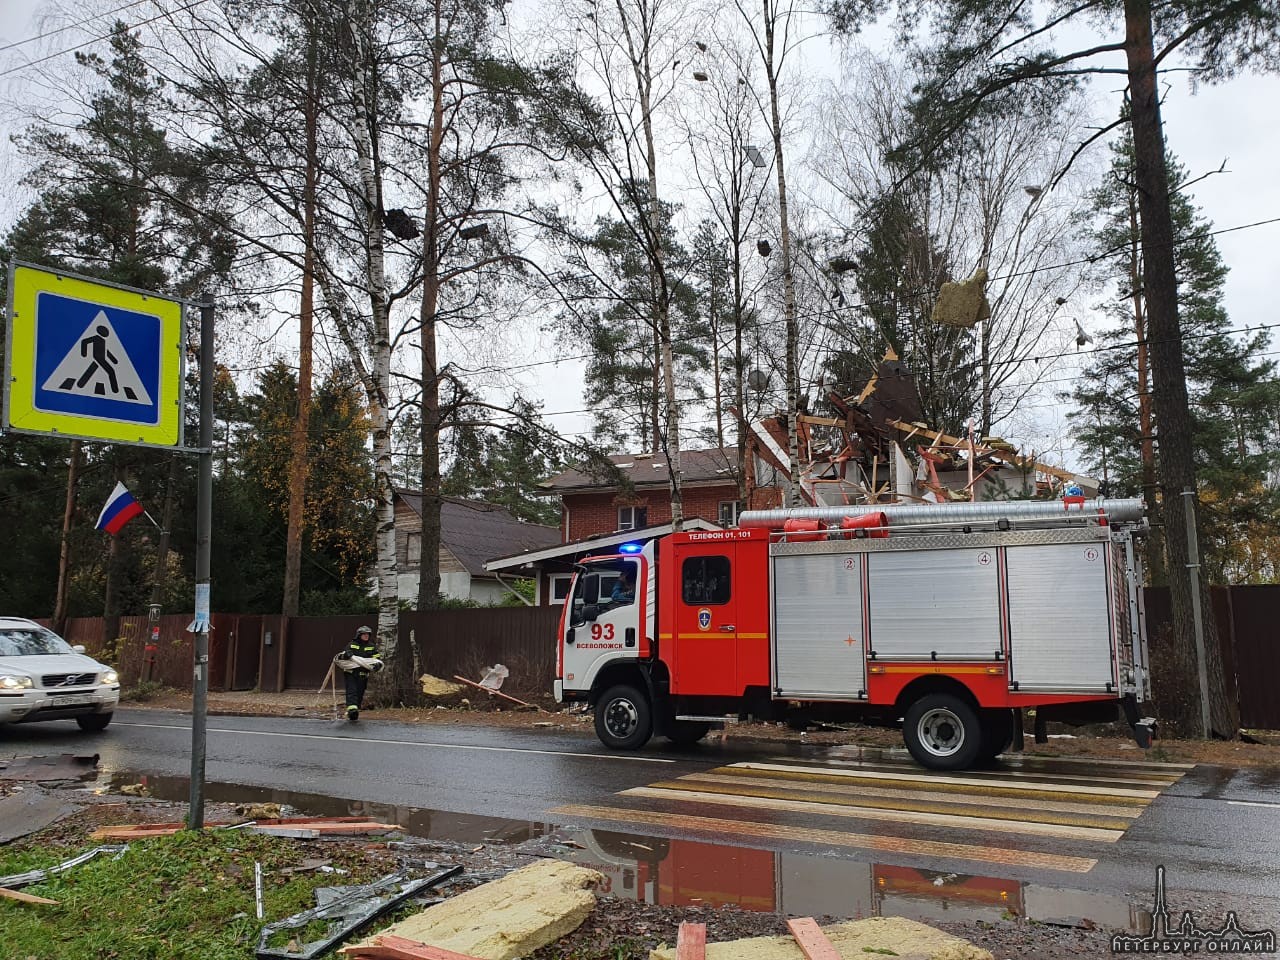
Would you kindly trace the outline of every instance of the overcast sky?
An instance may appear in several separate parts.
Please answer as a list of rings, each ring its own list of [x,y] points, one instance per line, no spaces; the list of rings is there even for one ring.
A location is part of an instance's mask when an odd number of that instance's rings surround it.
[[[1280,97],[1280,78],[1247,76],[1219,87],[1205,87],[1193,95],[1181,74],[1167,77],[1169,88],[1163,111],[1169,145],[1195,177],[1225,165],[1225,172],[1204,179],[1192,188],[1197,202],[1216,229],[1225,230],[1280,217],[1280,126],[1275,123]],[[68,3],[63,9],[76,8],[76,15],[59,20],[51,0],[0,0],[0,127],[7,143],[0,145],[0,230],[6,229],[30,198],[15,184],[23,169],[7,141],[32,96],[28,83],[37,73],[23,63],[84,41],[85,33],[70,31],[16,47],[8,47],[82,16],[83,5]],[[1234,328],[1278,322],[1276,283],[1280,257],[1280,222],[1224,233],[1216,239],[1231,271],[1227,281],[1227,306]],[[517,375],[529,395],[542,399],[548,412],[582,409],[580,362],[532,368]],[[1045,449],[1046,437],[1060,432],[1059,411],[1048,409],[1038,415],[1038,424],[1008,438],[1030,449]],[[530,329],[513,348],[522,363],[554,356],[554,345]],[[551,418],[556,428],[570,433],[586,429],[589,421],[581,413]],[[1099,106],[1098,116],[1114,116],[1117,100],[1113,91]],[[805,52],[809,62],[828,60],[818,39]],[[1121,77],[1107,77],[1099,87],[1100,95],[1120,87]],[[73,63],[68,52],[50,61],[45,69]],[[128,0],[93,5],[98,10],[124,5]]]

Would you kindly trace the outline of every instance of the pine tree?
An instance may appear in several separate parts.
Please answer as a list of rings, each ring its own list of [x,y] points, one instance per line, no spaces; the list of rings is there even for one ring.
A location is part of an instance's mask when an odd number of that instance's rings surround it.
[[[1188,179],[1187,170],[1170,155],[1166,159],[1174,189],[1171,201],[1185,365],[1202,514],[1201,542],[1205,572],[1216,583],[1238,582],[1251,576],[1246,533],[1252,525],[1280,522],[1280,493],[1271,479],[1280,460],[1275,441],[1280,404],[1280,386],[1273,361],[1253,359],[1267,354],[1270,337],[1262,332],[1233,337],[1223,300],[1227,270],[1206,221],[1181,187]],[[1070,396],[1078,408],[1071,415],[1075,437],[1113,495],[1146,497],[1153,518],[1160,498],[1154,460],[1162,430],[1148,403],[1153,388],[1145,355],[1148,337],[1133,172],[1132,139],[1125,137],[1113,145],[1111,166],[1106,182],[1092,193],[1098,247],[1109,252],[1101,266],[1121,295],[1108,303],[1107,313],[1118,325],[1099,337],[1101,349]],[[1164,583],[1166,568],[1162,531],[1158,526],[1148,544],[1148,562],[1153,582]]]
[[[304,593],[325,592],[364,585],[373,556],[373,518],[367,505],[373,494],[372,466],[365,444],[369,426],[359,386],[350,372],[340,368],[331,371],[318,386],[311,401],[307,455],[312,475],[306,491],[301,585]],[[255,575],[243,583],[251,592],[245,610],[277,611],[282,590],[290,494],[289,451],[298,398],[298,375],[283,363],[275,363],[257,376],[257,391],[240,401],[234,444],[237,454],[226,479],[254,509],[263,527],[236,552]]]
[[[515,418],[498,429],[483,417],[461,423],[450,432],[451,461],[442,485],[442,492],[448,496],[485,501],[503,506],[515,517],[532,523],[555,524],[559,518],[559,505],[551,498],[537,495],[541,482],[564,468],[564,451],[552,431],[541,422],[537,405],[517,397],[511,405]]]

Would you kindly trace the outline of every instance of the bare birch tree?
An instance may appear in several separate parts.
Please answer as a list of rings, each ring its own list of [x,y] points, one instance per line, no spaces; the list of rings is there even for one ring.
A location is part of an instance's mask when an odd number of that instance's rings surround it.
[[[611,210],[644,258],[648,275],[648,322],[653,342],[653,391],[650,414],[654,448],[663,451],[668,468],[673,529],[680,530],[683,524],[680,405],[676,390],[677,374],[673,350],[672,305],[674,283],[667,257],[669,219],[660,188],[659,137],[668,102],[680,81],[679,66],[690,59],[689,22],[680,18],[686,11],[671,0],[611,0],[602,3],[569,1],[562,13],[577,42],[572,55],[581,75],[577,97],[547,107],[557,118],[574,158],[600,187]]]

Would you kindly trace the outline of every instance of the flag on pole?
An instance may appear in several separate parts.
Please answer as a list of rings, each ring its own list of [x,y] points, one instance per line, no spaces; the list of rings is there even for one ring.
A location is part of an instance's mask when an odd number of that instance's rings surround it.
[[[114,536],[132,519],[144,513],[144,509],[126,488],[122,482],[118,482],[106,502],[98,518],[95,528],[106,531]]]

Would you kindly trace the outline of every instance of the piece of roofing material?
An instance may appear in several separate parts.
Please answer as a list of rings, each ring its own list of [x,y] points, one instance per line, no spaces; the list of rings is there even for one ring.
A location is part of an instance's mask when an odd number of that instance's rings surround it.
[[[79,779],[95,773],[99,759],[98,754],[88,755],[61,754],[53,756],[16,757],[8,760],[0,760],[0,780],[42,781]]]
[[[77,810],[78,806],[37,788],[24,790],[0,800],[0,845],[36,832]]]
[[[407,901],[462,872],[463,866],[457,865],[434,873],[426,878],[408,880],[404,873],[392,874],[371,884],[352,887],[348,895],[264,926],[261,931],[255,955],[260,960],[274,960],[278,958],[293,960],[311,960],[324,954],[351,935]],[[294,930],[302,931],[315,922],[328,922],[328,928],[323,938],[300,945],[293,943],[277,949],[268,945],[276,934]]]
[[[597,871],[559,860],[541,860],[511,872],[502,877],[448,898],[442,903],[400,921],[381,932],[485,960],[516,960],[554,942],[578,928],[596,906],[595,887],[604,880]]]
[[[799,519],[838,522],[844,518],[879,512],[885,513],[890,526],[996,521],[1003,519],[1030,520],[1092,518],[1102,515],[1112,522],[1137,522],[1143,518],[1144,504],[1140,498],[1087,500],[1083,504],[1066,506],[1061,500],[1045,501],[994,501],[977,503],[923,504],[880,504],[791,508],[745,511],[739,517],[739,528],[759,527],[780,528],[788,520]]]
[[[0,877],[0,887],[17,888],[41,882],[52,876],[68,871],[102,854],[114,854],[117,858],[129,849],[127,844],[119,845],[101,845],[51,867],[33,870],[24,873]]]

